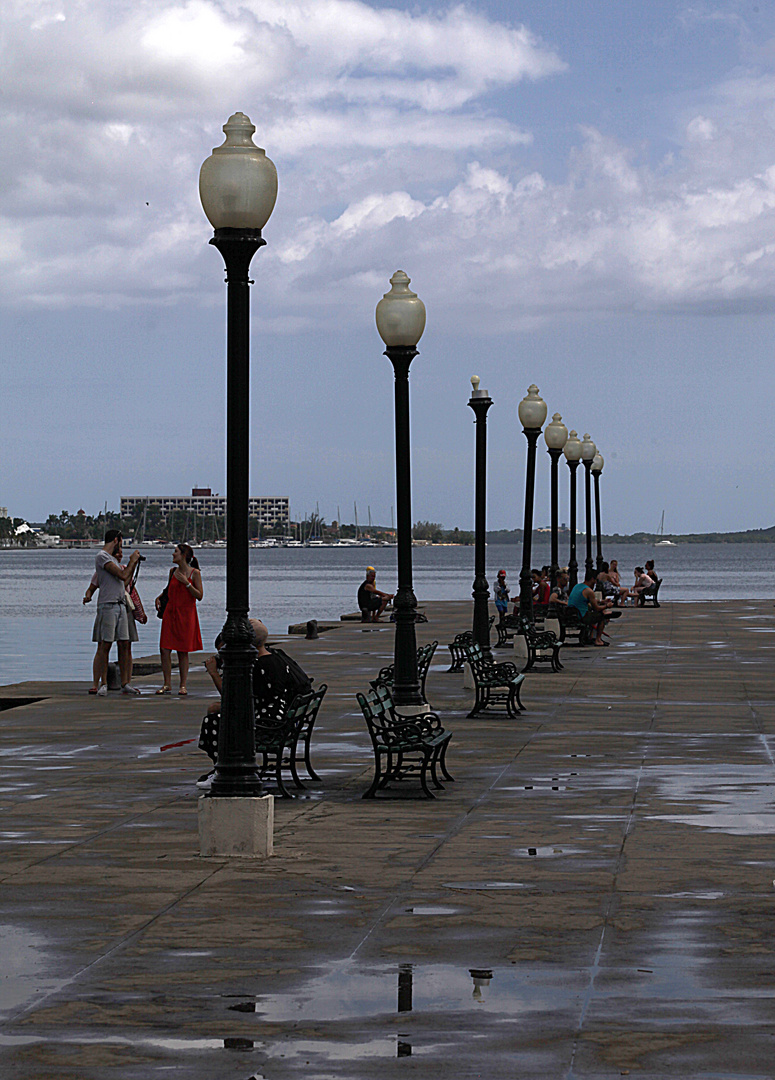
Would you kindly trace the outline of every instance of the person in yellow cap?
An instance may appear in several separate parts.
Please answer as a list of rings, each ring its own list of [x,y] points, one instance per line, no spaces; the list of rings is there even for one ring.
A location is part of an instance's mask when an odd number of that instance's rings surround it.
[[[376,571],[375,567],[367,567],[365,580],[358,589],[358,606],[361,613],[361,621],[366,622],[378,622],[389,601],[393,599],[393,595],[378,590],[375,585]]]

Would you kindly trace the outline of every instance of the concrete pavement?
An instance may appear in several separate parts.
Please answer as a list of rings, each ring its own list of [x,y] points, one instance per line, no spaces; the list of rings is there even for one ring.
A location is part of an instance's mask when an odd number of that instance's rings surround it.
[[[195,781],[208,762],[192,745],[159,752],[159,746],[194,737],[211,692],[201,667],[190,677],[188,700],[154,697],[159,676],[141,677],[142,699],[89,699],[84,684],[30,684],[0,688],[2,702],[41,699],[0,711],[1,1076],[6,1080],[129,1080],[160,1076],[215,1080],[376,1077],[772,1077],[775,1057],[773,924],[775,739],[774,612],[769,601],[672,605],[624,613],[609,649],[566,649],[564,673],[528,675],[522,719],[464,718],[471,699],[459,675],[447,675],[446,641],[471,622],[469,603],[430,603],[417,639],[441,641],[428,682],[428,698],[455,734],[447,760],[455,779],[434,802],[422,800],[413,782],[389,797],[361,801],[371,775],[371,751],[353,695],[391,658],[393,629],[346,624],[313,642],[292,638],[287,648],[328,689],[312,757],[324,781],[297,800],[276,803],[275,857],[263,863],[198,858]]]

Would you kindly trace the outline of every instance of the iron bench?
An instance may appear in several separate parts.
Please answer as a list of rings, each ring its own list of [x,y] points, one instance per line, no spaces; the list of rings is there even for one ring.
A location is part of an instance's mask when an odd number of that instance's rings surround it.
[[[559,639],[563,644],[570,644],[572,640],[578,646],[584,646],[590,644],[594,636],[593,629],[583,623],[577,607],[557,604],[555,609],[560,628]]]
[[[397,713],[389,688],[382,685],[371,689],[366,696],[358,692],[356,697],[363,714],[372,743],[375,757],[375,769],[373,781],[361,798],[367,799],[374,798],[378,789],[383,789],[392,781],[400,781],[409,776],[418,775],[423,793],[429,798],[436,798],[427,783],[429,773],[435,789],[443,789],[437,770],[449,781],[454,780],[446,768],[446,752],[452,733],[445,731],[438,716],[430,712],[412,716]]]
[[[426,703],[425,690],[425,683],[432,659],[439,642],[435,640],[431,643],[417,648],[417,663],[422,701]],[[394,663],[381,668],[376,679],[369,681],[372,688],[376,689],[380,686],[385,686],[392,691],[394,683]]]
[[[518,632],[525,640],[527,659],[523,672],[532,671],[538,664],[548,664],[553,672],[560,672],[564,667],[558,658],[562,643],[553,631],[544,629],[538,630],[532,621],[520,615]]]
[[[298,695],[280,712],[275,721],[263,721],[256,725],[256,754],[261,756],[260,774],[262,778],[272,773],[281,798],[293,798],[292,794],[285,788],[282,777],[283,766],[289,769],[296,788],[303,788],[304,784],[298,774],[298,763],[303,762],[310,779],[317,780],[321,779],[313,770],[310,758],[310,744],[312,732],[320,706],[327,690],[327,684],[322,684],[317,690]]]
[[[502,707],[510,718],[516,719],[524,709],[520,697],[520,687],[526,676],[519,672],[515,664],[511,662],[496,663],[486,658],[478,643],[465,647],[465,660],[470,666],[474,682],[475,703],[467,718],[472,718],[480,713]]]
[[[658,608],[661,606],[658,600],[658,593],[663,579],[659,578],[652,585],[641,592],[638,599],[638,605],[642,607],[650,604],[654,607]]]
[[[513,637],[518,628],[518,616],[505,614],[496,624],[496,628],[498,635],[498,639],[494,648],[507,648],[511,646]]]
[[[470,645],[474,643],[473,633],[470,629],[457,634],[452,643],[449,643],[447,647],[451,653],[452,663],[446,673],[462,672],[465,664],[464,646]],[[495,620],[495,615],[490,615],[488,629],[491,629]]]

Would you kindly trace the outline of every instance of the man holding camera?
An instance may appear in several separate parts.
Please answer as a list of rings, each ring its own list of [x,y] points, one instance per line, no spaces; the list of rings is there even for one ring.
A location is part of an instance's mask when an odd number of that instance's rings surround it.
[[[126,585],[132,578],[136,565],[142,558],[139,551],[133,551],[126,566],[122,567],[117,556],[121,551],[122,535],[119,530],[111,529],[106,532],[104,545],[96,557],[95,564],[99,596],[92,640],[99,643],[95,660],[95,681],[99,677],[97,696],[107,696],[108,659],[112,642],[117,641],[119,666],[123,693],[137,696],[140,692],[131,683],[131,642],[127,604],[125,599]]]

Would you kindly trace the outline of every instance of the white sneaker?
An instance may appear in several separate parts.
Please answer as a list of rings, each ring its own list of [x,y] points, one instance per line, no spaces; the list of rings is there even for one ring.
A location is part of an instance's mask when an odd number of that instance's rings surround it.
[[[205,790],[209,790],[212,784],[214,776],[214,771],[209,774],[210,775],[205,776],[196,782],[197,789]]]
[[[123,684],[122,691],[123,694],[139,696],[141,693],[139,689],[134,686],[131,683]]]
[[[101,684],[97,691],[97,696],[106,697],[108,692],[106,684]]]

